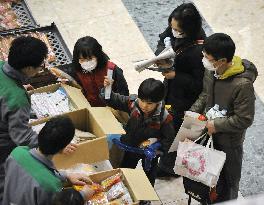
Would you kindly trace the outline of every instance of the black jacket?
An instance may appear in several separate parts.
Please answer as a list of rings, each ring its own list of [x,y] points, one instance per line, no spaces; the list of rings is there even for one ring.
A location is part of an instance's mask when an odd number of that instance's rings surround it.
[[[112,108],[121,110],[130,114],[130,117],[127,124],[125,128],[126,134],[121,137],[121,141],[126,144],[132,146],[137,147],[144,141],[150,138],[158,138],[162,146],[161,150],[167,153],[175,136],[175,131],[173,125],[172,117],[164,107],[164,103],[160,103],[152,115],[144,119],[144,115],[139,106],[137,100],[135,96],[125,96],[112,92],[110,100],[106,101],[108,106],[112,107]],[[104,100],[104,89],[102,89],[101,96]]]
[[[174,79],[169,80],[165,79],[164,81],[166,88],[166,103],[171,105],[174,112],[178,114],[183,114],[184,111],[188,110],[198,97],[202,89],[203,85],[203,81],[204,67],[202,61],[202,45],[196,44],[196,40],[202,40],[206,37],[204,31],[202,31],[195,41],[187,38],[178,39],[172,36],[172,32],[169,26],[163,33],[159,35],[160,39],[158,43],[157,49],[155,53],[157,55],[165,48],[164,41],[165,37],[170,37],[171,39],[172,46],[175,52],[181,50],[181,52],[175,57],[174,62],[174,68],[176,75]]]

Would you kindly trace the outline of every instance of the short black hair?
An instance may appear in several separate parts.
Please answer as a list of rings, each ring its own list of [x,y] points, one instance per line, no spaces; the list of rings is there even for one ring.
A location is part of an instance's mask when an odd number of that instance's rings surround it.
[[[164,99],[165,91],[165,87],[163,83],[159,80],[157,80],[153,78],[148,78],[141,83],[138,90],[138,97],[142,100],[144,100],[150,102],[154,102],[156,103],[161,101]]]
[[[177,21],[179,26],[186,35],[186,37],[190,38],[195,40],[200,34],[202,29],[202,20],[199,12],[196,8],[192,3],[184,3],[182,4],[173,10],[168,19],[168,24],[171,25],[172,18],[176,20]]]
[[[17,70],[20,70],[26,67],[31,66],[34,68],[37,68],[42,64],[48,53],[48,49],[45,43],[39,39],[38,39],[34,37],[26,36],[22,36],[17,38],[12,41],[11,46],[9,50],[8,60],[8,64]]]
[[[79,192],[72,188],[68,188],[70,189],[65,189],[59,192],[56,192],[53,197],[52,200],[52,205],[84,205],[84,200],[82,196]]]
[[[50,119],[41,130],[39,133],[38,138],[38,145],[41,152],[45,155],[52,155],[56,154],[63,149],[70,143],[74,136],[75,132],[75,128],[73,123],[69,117],[61,116]]]
[[[73,59],[72,61],[73,65],[76,70],[82,70],[79,60],[80,56],[84,57],[85,58],[90,58],[94,55],[97,59],[97,65],[96,69],[99,68],[103,68],[105,67],[107,62],[109,59],[109,57],[103,52],[102,47],[95,38],[94,38],[90,36],[86,36],[77,40],[77,41],[75,44],[73,52]]]
[[[227,60],[227,62],[231,62],[235,53],[235,51],[236,47],[234,42],[229,35],[222,33],[215,33],[205,39],[203,46],[204,46],[204,51],[208,54],[213,56],[215,60],[220,60],[218,59],[226,58]]]

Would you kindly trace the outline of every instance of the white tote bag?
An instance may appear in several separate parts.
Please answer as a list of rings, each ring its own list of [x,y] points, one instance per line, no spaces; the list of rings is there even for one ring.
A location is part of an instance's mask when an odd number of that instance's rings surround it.
[[[224,165],[226,159],[226,155],[224,152],[213,149],[212,137],[210,137],[206,146],[205,147],[195,142],[205,136],[203,136],[194,141],[192,141],[187,139],[183,142],[179,142],[179,144],[177,152],[177,156],[174,169],[175,173],[188,178],[195,181],[200,182],[210,187],[216,186],[221,171]]]

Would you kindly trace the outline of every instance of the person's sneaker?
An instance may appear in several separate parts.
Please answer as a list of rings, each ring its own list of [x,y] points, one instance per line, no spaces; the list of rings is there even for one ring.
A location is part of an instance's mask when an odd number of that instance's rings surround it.
[[[176,178],[180,177],[180,175],[174,173],[174,174],[166,172],[160,169],[158,169],[157,174],[157,178],[163,178],[167,177],[167,178],[171,177]]]
[[[151,201],[140,201],[139,205],[151,205]]]

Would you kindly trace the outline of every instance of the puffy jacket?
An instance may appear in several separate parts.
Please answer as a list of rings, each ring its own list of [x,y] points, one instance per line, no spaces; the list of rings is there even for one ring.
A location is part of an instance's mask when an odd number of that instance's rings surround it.
[[[216,104],[219,104],[220,110],[225,109],[227,110],[227,117],[223,118],[216,118],[214,121],[216,132],[213,136],[214,143],[230,147],[234,147],[243,143],[245,135],[246,129],[253,123],[255,110],[255,96],[253,84],[258,74],[256,67],[252,63],[245,59],[241,60],[240,58],[235,56],[233,59],[233,65],[222,74],[219,79],[215,78],[213,73],[208,71],[205,72],[204,81],[204,86],[203,91],[197,101],[193,105],[190,110],[201,113],[208,110]]]
[[[21,73],[12,68],[9,64],[2,61],[0,61],[0,163],[3,163],[12,150],[14,148],[19,145],[28,145],[29,147],[33,147],[37,146],[37,135],[31,128],[28,124],[30,116],[30,111],[31,107],[29,98],[26,91],[22,85],[25,80],[25,76]]]

